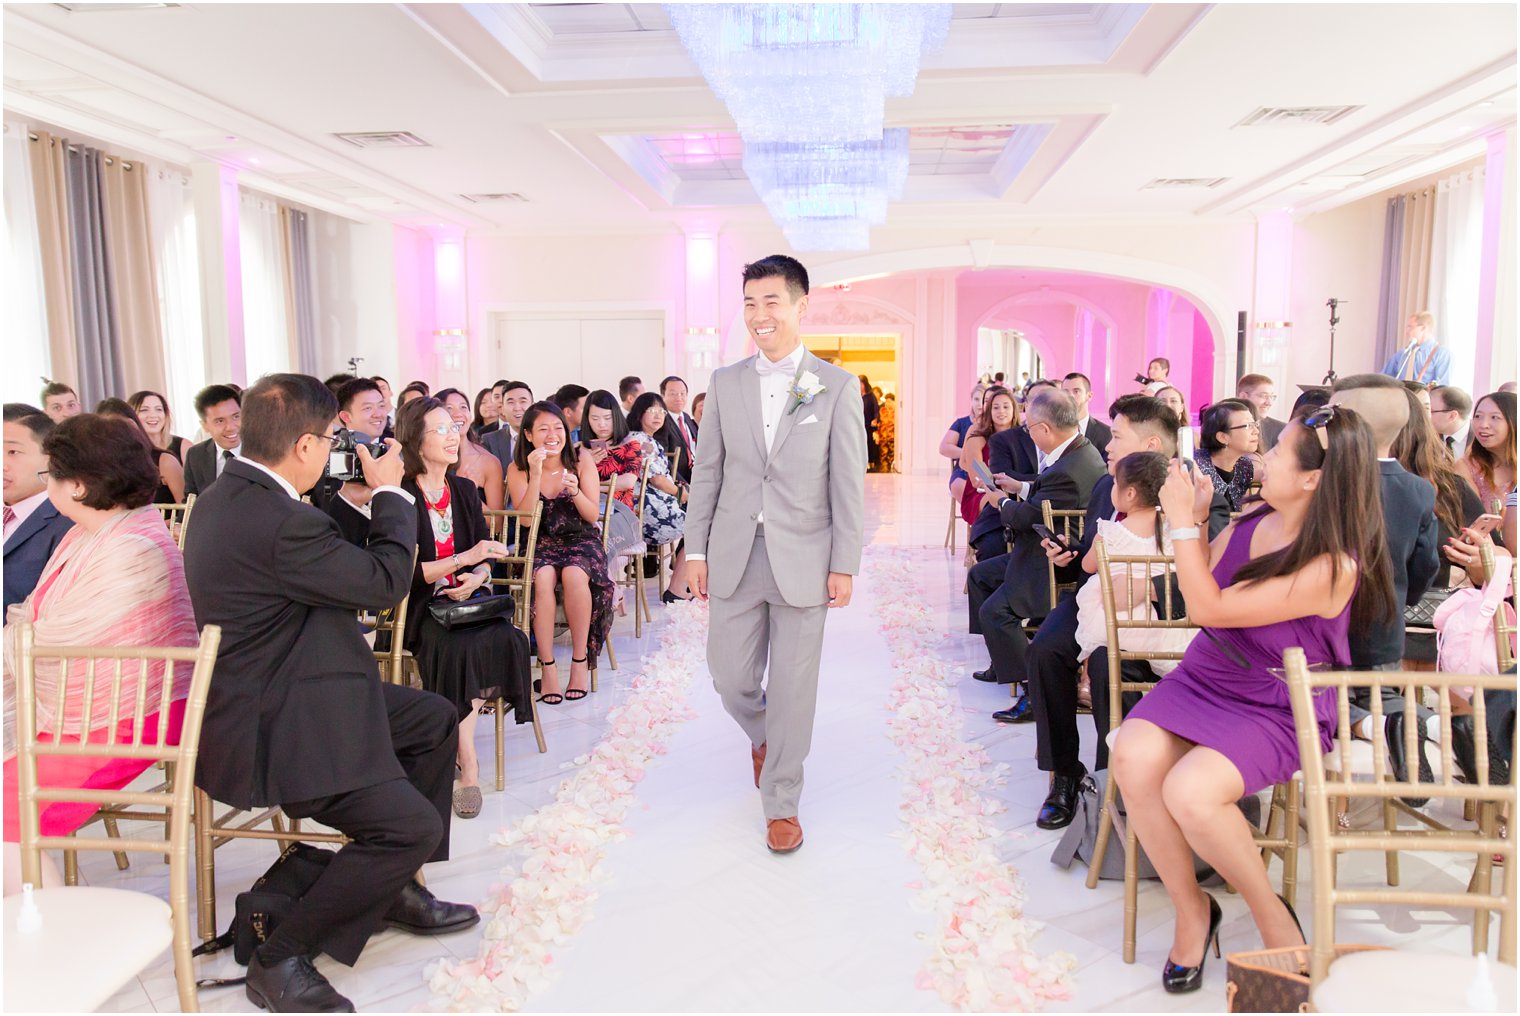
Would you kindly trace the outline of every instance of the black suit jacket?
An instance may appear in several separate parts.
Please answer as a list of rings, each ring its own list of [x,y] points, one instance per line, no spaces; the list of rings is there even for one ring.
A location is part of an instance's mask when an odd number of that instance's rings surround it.
[[[73,524],[69,519],[61,515],[49,499],[44,498],[41,504],[21,523],[4,543],[3,554],[3,606],[0,610],[1,622],[12,605],[24,601],[34,589],[42,571],[56,548]]]
[[[1379,460],[1381,496],[1395,588],[1396,616],[1390,620],[1360,628],[1353,626],[1349,638],[1352,666],[1363,667],[1398,662],[1404,658],[1405,628],[1402,605],[1414,605],[1431,585],[1439,569],[1438,526],[1434,515],[1435,489],[1429,481],[1409,473],[1395,460]]]
[[[1013,547],[1007,563],[1004,582],[1012,592],[1011,603],[1016,616],[1033,619],[1046,617],[1050,608],[1048,567],[1040,536],[1031,527],[1043,523],[1043,504],[1048,501],[1055,510],[1088,509],[1093,488],[1106,474],[1106,468],[1095,447],[1079,434],[1062,455],[1034,480],[1025,500],[1005,499],[999,509],[1000,521],[1013,537]]]
[[[1038,451],[1025,428],[1021,425],[992,435],[988,440],[989,470],[994,474],[1003,474],[1019,480],[1032,481],[1038,476]],[[968,541],[973,547],[986,536],[1002,529],[1002,524],[996,510],[985,505],[969,530]]]
[[[371,540],[365,549],[344,541],[335,522],[318,509],[290,498],[274,479],[250,463],[234,460],[197,502],[185,547],[185,574],[199,625],[221,625],[222,643],[208,697],[196,782],[216,800],[243,808],[320,799],[405,776],[393,750],[376,660],[356,621],[356,610],[394,607],[407,592],[416,531],[415,511],[399,493],[381,492],[372,501]]]
[[[200,496],[217,479],[216,466],[216,458],[220,450],[212,439],[208,439],[192,446],[185,454],[183,474],[186,495],[195,494]]]
[[[691,473],[693,452],[699,440],[698,426],[689,414],[681,413],[681,417],[689,431],[692,440],[690,444],[686,442],[673,417],[668,417],[668,428],[670,432],[672,445],[681,449],[681,458],[677,466],[676,477],[679,482],[689,485],[691,481]]]
[[[1097,449],[1106,463],[1108,458],[1107,448],[1112,436],[1110,426],[1090,415],[1084,435]]]

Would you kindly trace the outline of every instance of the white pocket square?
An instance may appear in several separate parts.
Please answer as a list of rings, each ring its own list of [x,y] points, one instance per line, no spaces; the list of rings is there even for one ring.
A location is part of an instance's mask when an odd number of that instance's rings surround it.
[[[798,426],[805,426],[811,424],[815,424],[819,422],[816,415],[811,415],[799,422]]]

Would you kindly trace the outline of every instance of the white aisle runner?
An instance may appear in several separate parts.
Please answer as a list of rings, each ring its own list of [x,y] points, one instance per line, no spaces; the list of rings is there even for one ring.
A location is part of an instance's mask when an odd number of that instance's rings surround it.
[[[637,791],[641,803],[628,818],[629,840],[611,847],[604,866],[609,875],[587,926],[555,956],[553,985],[528,1000],[527,1009],[546,1011],[636,1010],[640,1011],[807,1010],[946,1011],[937,995],[914,988],[915,977],[930,948],[931,916],[910,910],[913,893],[906,885],[922,877],[898,839],[899,757],[884,735],[883,710],[890,672],[865,583],[857,579],[854,604],[828,618],[817,719],[801,808],[805,845],[795,854],[777,857],[766,851],[759,793],[754,787],[747,740],[723,709],[705,671],[697,677],[691,696],[698,715],[683,726]]]

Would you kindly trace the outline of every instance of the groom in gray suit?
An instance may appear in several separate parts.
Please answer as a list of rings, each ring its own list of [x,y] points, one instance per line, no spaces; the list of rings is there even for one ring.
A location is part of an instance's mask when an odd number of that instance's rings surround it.
[[[798,806],[813,727],[826,610],[848,605],[861,556],[866,445],[862,401],[856,377],[811,355],[800,343],[800,321],[808,306],[807,270],[791,256],[773,255],[744,267],[745,323],[760,353],[715,372],[708,387],[685,528],[689,581],[697,595],[710,602],[709,667],[725,707],[749,737],[756,785],[761,789],[770,851],[790,854],[802,845]]]

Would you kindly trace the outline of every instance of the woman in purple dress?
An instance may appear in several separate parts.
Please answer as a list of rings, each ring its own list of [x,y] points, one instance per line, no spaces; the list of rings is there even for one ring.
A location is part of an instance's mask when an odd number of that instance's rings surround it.
[[[1134,707],[1118,732],[1111,765],[1135,830],[1172,900],[1178,918],[1162,984],[1172,993],[1199,988],[1205,951],[1217,942],[1221,909],[1195,880],[1193,850],[1239,891],[1269,949],[1303,942],[1293,912],[1273,892],[1237,800],[1291,777],[1299,767],[1295,729],[1286,682],[1273,674],[1288,647],[1302,646],[1310,664],[1349,665],[1348,628],[1389,618],[1395,609],[1373,440],[1368,426],[1345,407],[1326,407],[1295,417],[1268,455],[1261,493],[1266,505],[1231,525],[1206,549],[1194,529],[1172,529],[1178,580],[1190,618],[1202,628],[1179,665]],[[1174,463],[1160,499],[1168,520],[1199,518],[1213,490],[1208,478]],[[1334,696],[1324,695],[1315,703],[1321,743],[1329,751],[1335,726]]]

